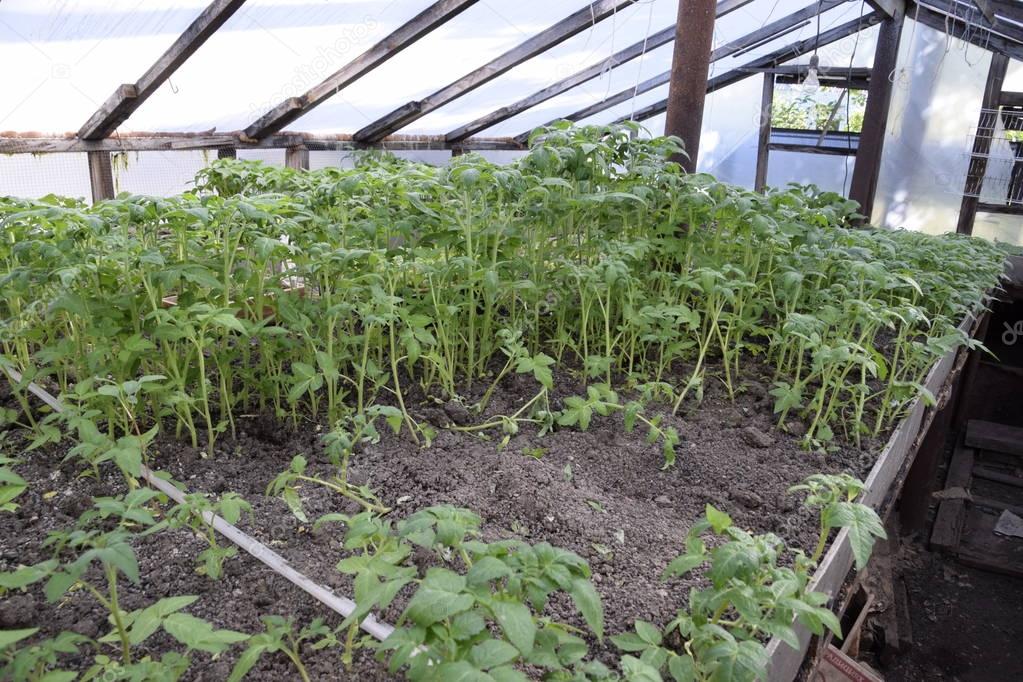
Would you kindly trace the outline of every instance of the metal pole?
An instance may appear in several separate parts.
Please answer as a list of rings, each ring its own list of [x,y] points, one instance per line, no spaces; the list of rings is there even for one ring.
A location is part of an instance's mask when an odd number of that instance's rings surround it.
[[[666,113],[665,134],[679,136],[684,142],[687,158],[681,156],[676,159],[687,172],[695,172],[697,163],[716,11],[716,0],[679,0],[679,5],[673,58]]]

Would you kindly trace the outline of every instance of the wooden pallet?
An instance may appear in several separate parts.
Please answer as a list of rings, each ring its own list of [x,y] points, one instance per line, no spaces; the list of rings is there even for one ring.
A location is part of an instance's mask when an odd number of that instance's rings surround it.
[[[983,569],[1023,577],[1023,539],[1002,537],[992,532],[999,516],[1006,510],[1023,517],[1023,478],[1016,473],[1023,462],[1023,429],[979,420],[972,420],[968,423],[963,443],[956,447],[950,463],[944,491],[938,494],[941,499],[931,536],[931,546],[954,555],[962,562]]]

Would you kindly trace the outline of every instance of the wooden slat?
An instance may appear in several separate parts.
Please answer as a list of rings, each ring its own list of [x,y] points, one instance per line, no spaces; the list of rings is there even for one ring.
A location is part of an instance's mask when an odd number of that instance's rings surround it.
[[[976,207],[976,212],[981,212],[1011,215],[1023,215],[1023,204],[996,204],[988,202],[977,202]]]
[[[768,171],[769,153],[769,142],[772,125],[772,121],[775,75],[771,73],[765,73],[762,94],[760,113],[758,139],[758,149],[756,165],[754,189],[758,192],[763,192],[766,188],[766,183]]]
[[[304,145],[311,150],[347,151],[370,148],[379,148],[397,151],[410,150],[446,150],[455,146],[468,150],[522,150],[524,145],[510,138],[470,138],[454,145],[435,135],[390,137],[368,146],[344,136],[316,136],[305,134],[278,134],[259,140],[252,140],[237,132],[231,133],[201,135],[182,133],[137,134],[93,141],[81,140],[74,137],[0,137],[0,154],[85,152],[92,151],[169,151],[232,148],[244,149],[249,148],[275,149]]]
[[[970,26],[988,31],[1007,39],[1016,44],[1023,43],[1023,27],[1007,21],[991,21],[979,11],[973,0],[917,0],[917,2],[947,16],[954,17],[969,24]]]
[[[875,12],[858,19],[852,20],[822,33],[819,38],[813,37],[792,43],[737,68],[710,79],[708,83],[708,92],[713,92],[748,78],[764,68],[775,66],[811,51],[816,47],[823,47],[868,28],[880,22],[883,16]],[[633,116],[620,119],[642,121],[664,112],[666,107],[666,99],[637,110]]]
[[[931,535],[930,544],[945,551],[954,552],[958,547],[965,510],[965,500],[961,498],[941,499],[936,515]],[[970,487],[975,460],[975,450],[960,444],[955,450],[949,466],[945,484],[945,490],[957,488],[967,491]]]
[[[417,41],[438,27],[457,16],[478,2],[478,0],[439,0],[394,31],[356,58],[299,97],[292,97],[283,101],[246,128],[245,134],[254,139],[259,139],[278,132],[293,121],[302,116]]]
[[[982,420],[970,420],[967,425],[965,444],[973,447],[1012,455],[1023,456],[1023,428],[1016,427]]]
[[[87,140],[95,140],[107,137],[144,102],[200,47],[244,4],[245,0],[214,0],[189,26],[160,58],[133,84],[122,84],[114,93],[86,122],[78,132],[79,138]]]
[[[781,37],[803,25],[805,21],[819,13],[845,3],[850,0],[823,0],[819,3],[814,3],[766,25],[759,29],[719,47],[712,51],[710,59],[712,63],[716,61],[740,54],[749,47]],[[668,83],[670,79],[670,71],[665,71],[645,80],[633,87],[623,90],[568,115],[548,121],[545,125],[550,125],[558,120],[579,121]],[[516,140],[523,142],[527,140],[532,131],[527,131],[515,136]],[[720,3],[717,16],[721,16]]]
[[[882,23],[878,35],[872,69],[879,77],[870,79],[860,138],[860,143],[849,188],[849,198],[860,203],[860,211],[870,223],[880,173],[882,154],[886,133],[894,83],[888,75],[896,70],[904,18],[904,0],[897,0],[894,13]]]
[[[470,92],[520,64],[548,50],[615,13],[616,11],[633,4],[637,0],[598,0],[561,20],[549,28],[421,100],[404,105],[385,115],[356,132],[353,137],[358,141],[366,143],[375,142],[440,107]]]
[[[857,148],[825,147],[809,144],[771,143],[767,147],[772,151],[792,152],[836,156],[856,156],[857,152]]]
[[[914,3],[913,9],[909,13],[912,19],[933,29],[960,39],[982,49],[1013,58],[1019,60],[1023,60],[1023,45],[1016,41],[972,23],[967,22],[956,16],[938,11],[934,8],[933,0],[925,2]]]
[[[87,156],[92,198],[93,203],[114,198],[115,193],[110,152],[89,152]]]

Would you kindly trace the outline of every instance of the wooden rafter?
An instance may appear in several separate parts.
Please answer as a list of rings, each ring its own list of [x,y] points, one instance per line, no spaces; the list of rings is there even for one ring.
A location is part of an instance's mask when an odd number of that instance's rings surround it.
[[[424,36],[478,2],[478,0],[439,0],[401,26],[352,61],[301,96],[288,98],[270,110],[245,129],[245,134],[255,140],[281,131],[284,127],[305,114],[417,41]]]
[[[1018,60],[1023,60],[1023,44],[999,33],[969,22],[958,16],[937,10],[934,6],[940,3],[936,0],[929,0],[916,3],[912,11],[906,13],[909,17],[940,32],[948,34],[981,48]]]
[[[707,89],[708,93],[721,89],[761,72],[766,68],[772,67],[811,51],[816,47],[823,47],[877,24],[885,17],[877,11],[859,18],[849,21],[813,37],[790,44],[750,62],[745,65],[716,76],[708,80]],[[616,121],[632,120],[641,121],[663,113],[666,109],[667,100],[665,99],[639,109],[633,115],[620,118]]]
[[[493,111],[467,124],[448,132],[445,137],[452,142],[468,138],[478,132],[504,121],[537,105],[599,76],[608,70],[626,63],[644,54],[673,41],[675,36],[675,26],[671,25],[624,49],[603,60],[577,72],[512,104]],[[755,0],[721,0],[717,3],[716,17],[720,18],[748,4]]]
[[[122,84],[79,130],[78,135],[82,140],[95,140],[107,137],[136,110],[197,50],[244,4],[245,0],[214,0],[189,26],[160,58],[133,84]]]
[[[978,10],[976,5],[970,0],[918,0],[917,4],[924,8],[934,11],[967,26],[971,30],[981,30],[993,36],[997,36],[1018,46],[1023,46],[1023,27],[1007,21],[999,21],[991,22]]]
[[[712,51],[710,61],[713,62],[739,54],[752,47],[779,38],[801,27],[820,12],[824,12],[849,0],[822,0],[781,18]],[[621,91],[563,117],[549,121],[548,125],[556,120],[580,121],[656,88],[668,83],[671,71],[664,71],[632,87]],[[516,136],[516,140],[523,142],[527,140],[531,131],[527,131]]]
[[[990,25],[995,25],[998,20],[992,5],[986,0],[971,0],[972,4],[978,9]]]
[[[421,100],[407,103],[366,126],[353,135],[356,140],[366,143],[373,143],[396,131],[432,111],[462,96],[499,76],[514,67],[550,49],[636,1],[632,0],[598,0],[577,11],[512,49]]]
[[[350,135],[317,135],[293,133],[281,133],[258,140],[247,139],[241,131],[229,133],[204,134],[182,133],[131,134],[91,141],[71,136],[52,137],[40,136],[0,136],[0,154],[90,152],[159,151],[241,149],[283,149],[303,147],[311,151],[345,151],[372,148],[380,148],[394,151],[463,149],[468,150],[521,150],[523,146],[511,138],[472,138],[453,145],[438,135],[407,135],[391,136],[370,146],[353,140]]]

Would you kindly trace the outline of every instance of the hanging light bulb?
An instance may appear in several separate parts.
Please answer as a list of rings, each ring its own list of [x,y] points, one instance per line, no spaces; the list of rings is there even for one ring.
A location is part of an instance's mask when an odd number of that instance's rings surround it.
[[[817,54],[813,54],[810,58],[807,75],[802,84],[803,91],[809,94],[814,94],[820,89],[819,70],[819,58]]]

